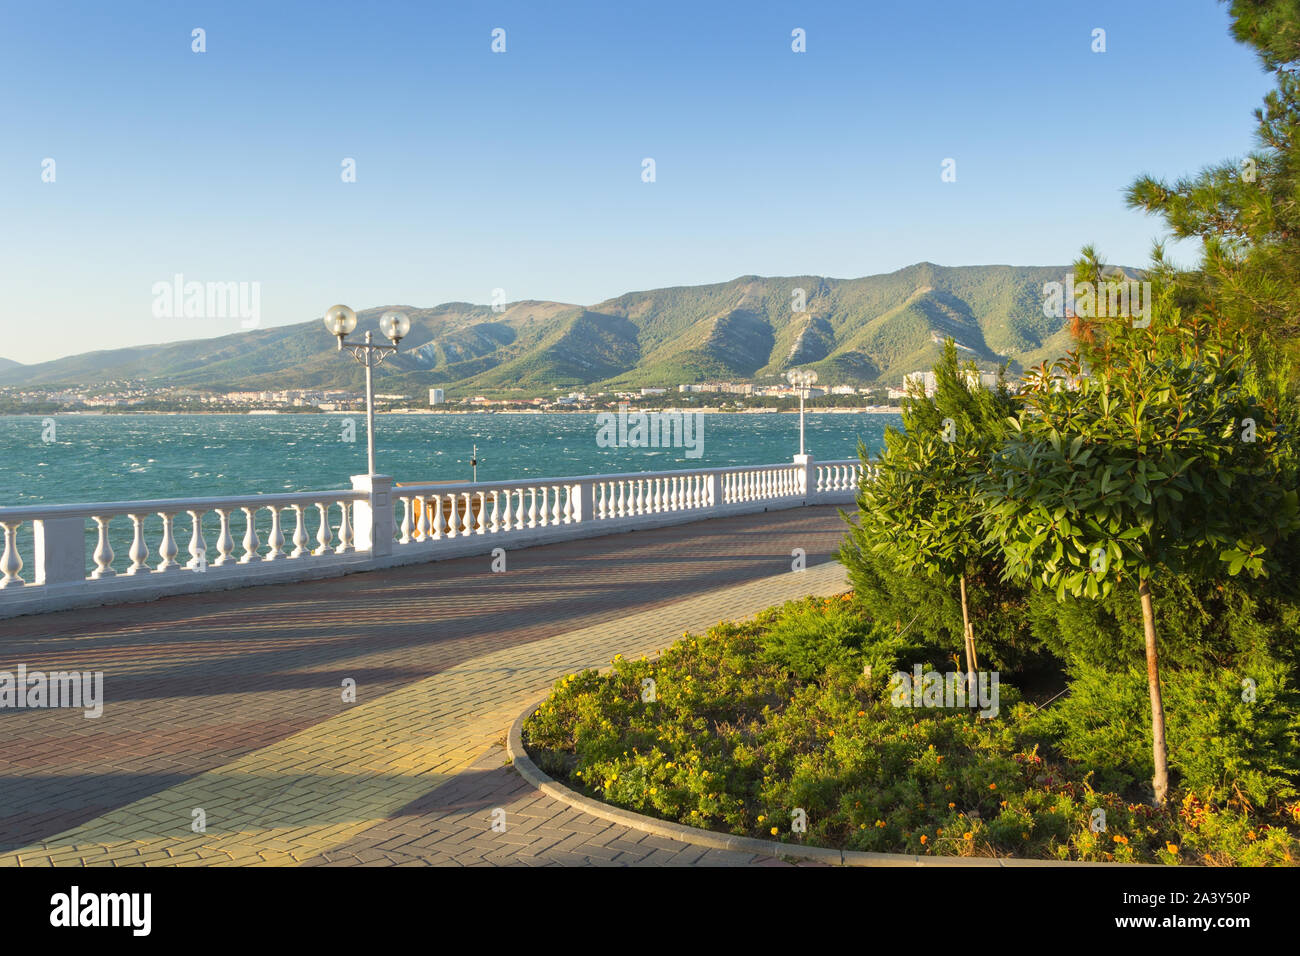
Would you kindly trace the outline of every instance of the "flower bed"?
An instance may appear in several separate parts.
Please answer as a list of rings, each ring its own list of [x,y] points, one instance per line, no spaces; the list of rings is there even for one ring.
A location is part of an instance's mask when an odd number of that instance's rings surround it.
[[[1015,856],[1065,860],[1265,865],[1296,861],[1300,801],[1265,809],[1209,800],[1194,791],[1178,791],[1165,810],[1144,803],[1139,794],[1094,789],[1091,769],[1061,756],[1051,721],[1002,681],[997,716],[985,719],[970,710],[896,706],[889,675],[934,652],[872,625],[848,594],[835,599],[809,599],[769,610],[749,623],[717,625],[703,636],[686,635],[656,660],[615,660],[608,675],[589,670],[559,680],[551,696],[523,725],[529,754],[542,770],[586,795],[635,812],[726,833],[842,849],[952,856]]]

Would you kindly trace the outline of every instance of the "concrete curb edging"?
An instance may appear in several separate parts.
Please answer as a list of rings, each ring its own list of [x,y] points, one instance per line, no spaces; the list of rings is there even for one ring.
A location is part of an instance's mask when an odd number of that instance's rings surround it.
[[[930,867],[979,867],[1008,868],[1041,867],[1098,867],[1107,868],[1152,865],[1011,858],[931,856],[860,851],[848,851],[783,843],[725,834],[661,820],[618,808],[582,795],[549,777],[529,757],[522,741],[522,724],[549,698],[549,694],[521,712],[510,728],[506,748],[512,765],[528,783],[552,798],[589,815],[639,831],[694,845],[779,858],[791,858],[847,866]]]

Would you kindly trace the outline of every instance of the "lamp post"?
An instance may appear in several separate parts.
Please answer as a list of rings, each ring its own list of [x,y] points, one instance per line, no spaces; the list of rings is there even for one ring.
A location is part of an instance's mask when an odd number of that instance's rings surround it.
[[[380,331],[392,341],[392,345],[372,344],[372,331],[365,332],[365,344],[345,341],[346,336],[354,330],[357,324],[356,312],[344,305],[335,305],[326,312],[323,320],[326,327],[338,339],[338,351],[348,349],[356,360],[365,367],[367,431],[368,475],[376,476],[374,442],[374,404],[372,371],[390,354],[398,351],[398,343],[410,331],[410,321],[407,315],[399,311],[390,310],[383,313],[379,321]]]
[[[805,454],[804,401],[809,387],[817,381],[817,373],[811,369],[790,369],[786,376],[788,382],[799,389],[800,405],[800,457]]]

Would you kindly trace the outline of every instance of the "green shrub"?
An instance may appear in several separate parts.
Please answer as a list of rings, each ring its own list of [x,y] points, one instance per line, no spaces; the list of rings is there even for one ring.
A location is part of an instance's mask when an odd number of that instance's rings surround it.
[[[1167,669],[1162,673],[1162,691],[1168,716],[1172,768],[1182,786],[1212,802],[1276,808],[1296,796],[1300,778],[1300,700],[1283,666],[1266,661],[1252,668],[1207,670]],[[1039,720],[1039,729],[1056,738],[1061,754],[1096,771],[1097,785],[1125,790],[1152,773],[1146,670],[1136,664],[1116,671],[1078,663],[1072,666],[1069,696],[1057,702]]]

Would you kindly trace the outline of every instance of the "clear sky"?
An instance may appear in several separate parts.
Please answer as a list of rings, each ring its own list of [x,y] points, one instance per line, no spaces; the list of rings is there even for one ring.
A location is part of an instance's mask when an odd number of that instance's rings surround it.
[[[724,281],[746,274],[851,277],[887,272],[921,260],[944,264],[1064,265],[1090,240],[1115,264],[1143,265],[1161,223],[1123,208],[1122,190],[1140,171],[1175,177],[1252,148],[1253,110],[1271,84],[1250,51],[1229,38],[1227,8],[1211,0],[1015,0],[579,2],[56,2],[0,4],[0,285],[6,314],[0,356],[28,363],[95,349],[236,333],[235,318],[155,318],[153,285],[180,272],[188,282],[259,282],[262,326],[307,320],[333,304],[430,306],[441,302],[536,298],[588,304],[631,290]],[[1106,53],[1091,52],[1093,28],[1106,30]],[[493,29],[505,29],[506,52],[491,52]],[[793,29],[806,31],[806,53],[791,51]],[[956,182],[941,182],[941,163],[955,159]],[[206,53],[192,52],[194,28],[205,30]],[[356,182],[341,181],[344,159],[356,161]],[[643,158],[655,160],[655,182],[642,182]],[[42,182],[44,159],[54,159],[55,182]]]

